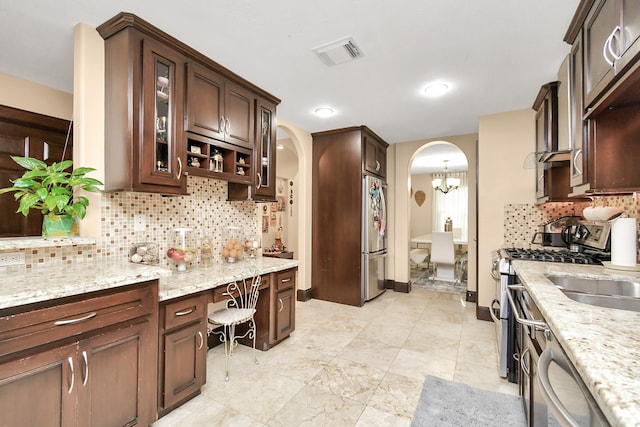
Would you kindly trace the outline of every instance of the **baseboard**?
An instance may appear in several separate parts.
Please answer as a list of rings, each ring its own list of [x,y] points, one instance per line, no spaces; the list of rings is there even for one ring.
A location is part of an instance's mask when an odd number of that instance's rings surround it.
[[[297,292],[296,297],[297,301],[305,302],[311,300],[312,298],[312,289],[310,288],[308,289],[298,289]]]
[[[477,303],[477,292],[475,291],[467,291],[466,294],[466,301],[469,302]]]
[[[489,321],[493,322],[493,320],[490,313],[490,309],[488,307],[478,306],[477,305],[476,312],[476,318],[479,320]]]
[[[397,283],[393,280],[389,279],[385,279],[385,288],[388,289],[395,289],[395,285]]]
[[[411,292],[411,281],[407,282],[408,283],[401,282],[397,282],[393,281],[393,287],[391,288],[387,287],[388,289],[392,289],[396,292],[408,293]]]

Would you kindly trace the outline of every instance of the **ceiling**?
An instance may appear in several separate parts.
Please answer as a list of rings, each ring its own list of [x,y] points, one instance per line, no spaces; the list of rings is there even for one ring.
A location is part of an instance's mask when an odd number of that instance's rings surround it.
[[[570,48],[561,40],[580,0],[494,0],[472,1],[431,0],[327,0],[311,3],[298,0],[257,1],[243,0],[195,0],[188,2],[160,0],[29,0],[25,1],[4,1],[0,13],[0,71],[69,92],[73,89],[73,26],[79,22],[97,26],[121,11],[132,12],[281,99],[277,116],[309,132],[365,124],[389,143],[393,143],[477,132],[479,116],[531,107],[540,85],[556,79],[557,69]],[[363,52],[362,58],[327,67],[311,49],[350,35]],[[423,86],[434,81],[446,82],[451,89],[441,98],[427,98],[422,93]],[[318,118],[313,113],[316,107],[332,106],[337,114],[330,118]]]

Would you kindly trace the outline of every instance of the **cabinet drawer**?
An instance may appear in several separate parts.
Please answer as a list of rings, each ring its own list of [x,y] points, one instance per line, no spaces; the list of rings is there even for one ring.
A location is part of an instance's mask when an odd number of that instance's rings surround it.
[[[125,322],[151,314],[157,305],[157,281],[153,281],[131,287],[119,288],[114,292],[84,295],[84,299],[62,303],[53,301],[50,306],[31,310],[15,314],[0,317],[0,360],[11,354],[31,348],[78,336],[89,332]]]
[[[295,285],[295,275],[296,269],[279,272],[277,275],[277,282],[276,286],[278,291],[284,289],[296,286]]]
[[[164,310],[164,329],[167,330],[196,321],[203,319],[206,315],[205,310],[206,306],[205,295],[199,295],[197,296],[177,301],[172,301],[166,304]]]

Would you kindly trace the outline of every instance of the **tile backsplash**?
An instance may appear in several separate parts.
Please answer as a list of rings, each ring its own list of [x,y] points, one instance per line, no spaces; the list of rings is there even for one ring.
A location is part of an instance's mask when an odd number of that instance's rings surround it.
[[[628,195],[604,196],[594,196],[593,201],[579,202],[553,202],[540,205],[530,204],[505,204],[504,209],[504,234],[503,247],[540,248],[542,246],[531,243],[534,233],[539,230],[539,226],[556,218],[573,215],[581,217],[583,209],[589,206],[610,206],[622,209],[626,216],[638,219],[640,210],[638,194]]]
[[[205,235],[209,235],[212,242],[214,262],[222,262],[220,250],[223,244],[223,229],[228,226],[241,227],[245,234],[258,234],[260,230],[259,225],[259,205],[252,201],[232,202],[227,201],[227,181],[188,176],[188,196],[164,196],[156,194],[128,192],[103,193],[101,211],[101,237],[95,240],[95,245],[82,238],[80,244],[58,245],[54,243],[47,247],[40,245],[28,246],[25,250],[26,266],[0,267],[0,272],[19,271],[23,269],[91,261],[97,257],[106,262],[120,263],[128,261],[130,248],[135,244],[145,242],[154,242],[159,246],[160,256],[157,265],[163,267],[171,267],[165,253],[173,237],[172,230],[177,227],[189,227],[198,244]],[[134,231],[134,218],[136,214],[144,215],[146,224],[144,231]]]

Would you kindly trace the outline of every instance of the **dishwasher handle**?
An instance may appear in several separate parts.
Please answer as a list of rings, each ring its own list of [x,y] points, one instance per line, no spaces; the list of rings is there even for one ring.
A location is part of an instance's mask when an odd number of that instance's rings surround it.
[[[580,427],[580,425],[563,404],[553,389],[549,377],[549,370],[551,362],[555,362],[560,367],[571,376],[573,375],[567,361],[564,356],[555,351],[551,348],[546,348],[539,357],[538,364],[538,376],[541,387],[541,391],[545,401],[548,403],[554,415],[556,416],[563,426]]]

